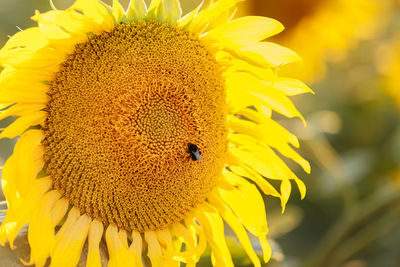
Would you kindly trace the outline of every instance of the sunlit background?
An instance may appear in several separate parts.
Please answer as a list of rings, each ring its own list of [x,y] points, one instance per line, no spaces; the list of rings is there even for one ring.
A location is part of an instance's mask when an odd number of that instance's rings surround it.
[[[272,40],[291,48],[303,58],[302,62],[282,67],[281,73],[302,78],[316,93],[293,98],[297,106],[306,119],[307,127],[298,119],[287,119],[273,114],[277,120],[301,139],[300,153],[312,164],[312,172],[309,176],[297,168],[297,173],[307,184],[307,197],[300,202],[299,192],[294,192],[284,215],[281,214],[279,199],[266,197],[270,230],[268,237],[273,249],[273,257],[268,266],[289,266],[322,267],[337,266],[354,267],[375,266],[400,267],[400,9],[399,2],[392,0],[249,0],[240,4],[237,15],[260,15],[279,19],[287,29]],[[0,48],[4,45],[8,38],[19,30],[36,25],[29,19],[37,8],[42,13],[50,9],[49,0],[0,0]],[[252,266],[246,255],[232,238],[229,243],[236,266]],[[25,257],[23,249],[13,253],[0,247],[0,266],[11,266],[7,262],[19,263],[18,257]],[[0,144],[0,164],[2,165],[12,152],[15,140],[1,139]],[[199,4],[200,0],[181,0],[184,13]],[[54,5],[58,8],[66,8],[73,1],[53,0]],[[0,129],[9,124],[11,119],[0,120]],[[200,262],[199,266],[209,266],[207,255]],[[121,1],[126,7],[129,1]],[[295,164],[287,160],[294,169]],[[225,234],[231,239],[229,230]]]

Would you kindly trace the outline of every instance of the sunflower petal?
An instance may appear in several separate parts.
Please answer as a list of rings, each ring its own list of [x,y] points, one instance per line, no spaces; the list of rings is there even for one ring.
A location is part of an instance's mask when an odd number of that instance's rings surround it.
[[[40,200],[46,192],[50,189],[52,182],[51,177],[44,177],[46,178],[37,179],[31,187],[31,189],[26,196],[18,199],[18,202],[14,202],[13,206],[9,204],[8,208],[7,213],[0,227],[0,243],[3,247],[7,238],[9,240],[10,246],[13,250],[13,242],[19,231],[25,224],[27,224],[32,215],[36,210],[38,206]],[[5,180],[6,178],[3,170],[3,175],[2,179]]]
[[[246,231],[241,224],[238,219],[230,210],[219,196],[214,192],[207,198],[212,204],[218,210],[222,217],[235,233],[241,244],[251,260],[255,267],[261,267],[261,265],[257,255],[254,250],[252,246]]]
[[[33,215],[32,219],[30,222],[28,234],[28,239],[31,250],[31,254],[30,259],[28,265],[34,264],[39,267],[44,266],[54,247],[55,241],[54,226],[51,216],[51,211],[54,206],[55,202],[60,198],[60,194],[54,190],[45,194],[42,198],[38,206],[37,211]]]
[[[70,8],[72,10],[77,10],[84,13],[85,16],[89,18],[93,21],[99,26],[98,28],[102,31],[111,31],[114,27],[114,22],[112,17],[109,13],[104,4],[103,4],[98,0],[76,0]]]
[[[249,232],[256,236],[259,236],[267,234],[268,228],[266,217],[264,202],[262,197],[255,185],[251,184],[243,179],[237,187],[228,190],[221,188],[216,191],[218,194],[236,215],[240,220]]]
[[[81,215],[73,225],[71,231],[66,232],[59,240],[55,246],[54,250],[51,255],[51,266],[58,267],[62,267],[75,266],[78,264],[80,256],[82,253],[82,249],[86,240],[88,233],[91,220],[87,215]]]
[[[217,43],[223,46],[248,46],[249,44],[253,44],[263,40],[280,32],[284,29],[283,25],[276,20],[270,18],[255,16],[248,16],[235,19],[225,24],[215,28],[205,34],[201,37],[205,42],[212,43],[218,42]]]
[[[130,2],[126,16],[129,21],[135,21],[140,20],[144,18],[147,12],[147,9],[146,4],[144,0],[130,0]]]
[[[162,18],[163,12],[163,1],[161,0],[152,0],[146,15],[146,19],[157,20],[155,21],[163,22],[164,20],[163,16]]]
[[[99,245],[102,237],[104,228],[102,222],[95,220],[94,220],[90,223],[89,227],[88,236],[88,253],[86,265],[88,267],[101,267],[101,261],[99,249]]]
[[[214,3],[213,3],[207,8],[198,13],[193,19],[188,27],[189,31],[195,34],[199,35],[203,33],[209,24],[218,19],[219,15],[223,14],[226,11],[232,8],[238,3],[245,0],[221,0]]]
[[[164,3],[164,14],[165,20],[168,24],[172,25],[176,23],[181,17],[182,13],[181,5],[180,4],[180,0],[165,0]]]
[[[135,266],[135,259],[133,254],[129,253],[125,243],[125,241],[121,240],[117,227],[113,225],[109,225],[107,229],[105,235],[106,240],[109,253],[110,256],[108,265],[109,267],[130,266]]]
[[[220,266],[233,267],[232,259],[228,248],[226,244],[224,233],[224,227],[223,222],[217,211],[209,205],[204,204],[197,208],[195,212],[196,219],[204,230],[205,235],[211,248],[213,257],[215,257],[215,261],[214,266]]]
[[[142,256],[142,238],[139,232],[133,231],[132,230],[131,236],[132,242],[128,249],[128,252],[132,254],[134,256],[136,264],[135,266],[142,267],[143,267]]]
[[[35,182],[37,175],[42,168],[44,163],[42,158],[43,154],[41,143],[44,137],[42,130],[30,130],[23,135],[17,142],[12,156],[7,161],[4,167],[2,175],[2,183],[3,191],[9,205],[11,206],[17,203],[21,197],[25,197],[31,189],[32,184]],[[24,166],[24,168],[20,168],[19,166]]]
[[[17,62],[21,62],[29,58],[32,53],[46,46],[48,42],[45,37],[41,33],[39,27],[33,27],[17,33],[8,40],[8,41],[0,51],[0,66],[12,65]]]
[[[281,92],[274,88],[270,85],[250,74],[246,73],[237,73],[237,74],[229,76],[226,79],[228,94],[239,95],[248,94],[257,98],[276,111],[290,118],[294,117],[298,117],[304,120],[302,116],[298,111],[290,99]]]
[[[119,2],[118,0],[113,0],[113,4],[111,13],[114,19],[116,24],[124,23],[127,19],[125,15],[125,12],[123,8]]]
[[[287,48],[274,43],[268,42],[259,42],[261,43],[251,44],[247,46],[236,48],[227,48],[228,51],[236,55],[238,58],[251,61],[255,61],[257,65],[274,66],[279,67],[294,62],[301,61],[301,59],[296,53],[291,50]]]
[[[17,136],[22,134],[25,130],[32,126],[36,125],[41,124],[44,122],[47,117],[47,112],[41,111],[36,111],[31,113],[20,117],[14,122],[3,130],[0,134],[0,139],[3,138],[13,138]]]
[[[162,252],[161,247],[158,241],[155,233],[151,231],[148,231],[143,234],[148,245],[148,257],[150,258],[152,266],[162,266]]]
[[[179,27],[183,28],[181,29],[187,29],[185,28],[189,27],[195,16],[196,16],[203,5],[204,4],[204,0],[202,0],[198,6],[194,9],[179,20],[178,23]]]

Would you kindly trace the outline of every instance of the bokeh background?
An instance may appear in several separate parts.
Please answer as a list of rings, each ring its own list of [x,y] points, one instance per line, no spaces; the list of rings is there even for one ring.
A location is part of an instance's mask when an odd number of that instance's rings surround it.
[[[286,30],[271,40],[291,48],[303,57],[303,61],[292,66],[282,66],[281,73],[303,79],[314,91],[316,95],[305,95],[292,98],[309,125],[305,128],[300,120],[284,118],[274,114],[276,120],[298,136],[301,142],[300,152],[312,164],[312,173],[308,176],[291,162],[287,162],[307,184],[307,197],[301,201],[298,191],[293,192],[285,214],[281,215],[279,199],[265,198],[270,229],[269,240],[273,248],[273,258],[267,266],[286,266],[323,267],[335,266],[356,267],[377,266],[400,267],[400,3],[394,0],[249,0],[240,4],[237,15],[262,15],[277,19],[285,25]],[[8,38],[18,31],[34,25],[30,18],[36,8],[43,13],[51,8],[48,0],[0,0],[0,48],[4,45]],[[227,234],[236,266],[251,266],[250,261],[227,229]],[[10,155],[16,140],[2,139],[0,143],[0,166]],[[19,266],[18,256],[25,257],[23,249],[12,252],[0,248],[0,266],[7,266],[3,258],[15,259],[15,266]],[[201,0],[181,0],[184,12],[198,5]],[[72,1],[67,0],[52,0],[57,8],[67,8]],[[206,254],[198,265],[209,266],[209,259]],[[0,120],[0,129],[9,124],[13,119]],[[126,8],[129,1],[121,1]],[[0,201],[5,198],[0,193]]]

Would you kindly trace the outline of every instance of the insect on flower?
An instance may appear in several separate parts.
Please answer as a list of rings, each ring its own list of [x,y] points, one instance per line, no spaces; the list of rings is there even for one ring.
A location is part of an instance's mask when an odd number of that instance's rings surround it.
[[[193,161],[197,161],[201,162],[201,153],[196,145],[191,143],[188,143],[188,148],[187,152],[191,155],[187,158],[191,158]]]

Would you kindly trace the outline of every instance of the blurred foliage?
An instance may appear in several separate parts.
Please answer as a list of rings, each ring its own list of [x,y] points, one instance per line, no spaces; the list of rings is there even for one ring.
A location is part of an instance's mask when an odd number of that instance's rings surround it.
[[[351,46],[346,47],[345,56],[334,62],[327,62],[324,79],[309,84],[317,94],[292,98],[309,124],[305,129],[300,121],[288,120],[276,115],[276,119],[301,138],[302,147],[300,151],[312,164],[312,175],[306,175],[298,169],[298,176],[303,178],[307,186],[307,197],[301,201],[298,192],[294,192],[284,216],[280,214],[280,202],[276,199],[266,197],[270,230],[269,237],[273,252],[273,258],[267,266],[302,266],[306,267],[335,266],[355,267],[376,266],[396,267],[400,265],[400,116],[391,98],[385,94],[385,68],[381,68],[384,63],[381,47],[390,45],[400,29],[400,9],[394,1],[387,0],[377,1],[377,5],[389,5],[384,14],[378,13],[371,19],[380,25],[379,30],[372,36],[353,42]],[[0,0],[0,46],[4,45],[8,37],[18,32],[17,26],[23,29],[33,26],[34,22],[28,19],[36,9],[43,12],[51,8],[47,0]],[[297,22],[315,12],[317,3],[331,0],[317,1],[307,0],[297,1],[294,7],[291,1],[252,0],[265,2],[267,9],[274,5],[279,7],[274,17],[284,22],[290,34],[291,27],[295,27]],[[228,241],[236,266],[252,266],[245,254],[227,228]],[[0,143],[0,164],[2,165],[11,153],[15,140],[2,139]],[[199,3],[199,0],[182,0],[183,9],[187,11]],[[56,7],[65,8],[73,1],[53,0]],[[209,251],[200,261],[199,266],[210,266]],[[10,119],[0,121],[0,129],[10,123]],[[257,10],[258,15],[270,15],[266,10]],[[7,253],[0,249],[1,258],[9,257]],[[253,15],[250,7],[243,11]],[[126,8],[128,1],[122,1]],[[295,22],[288,18],[297,18]],[[321,31],[325,30],[321,24]],[[256,250],[258,244],[254,242]]]

